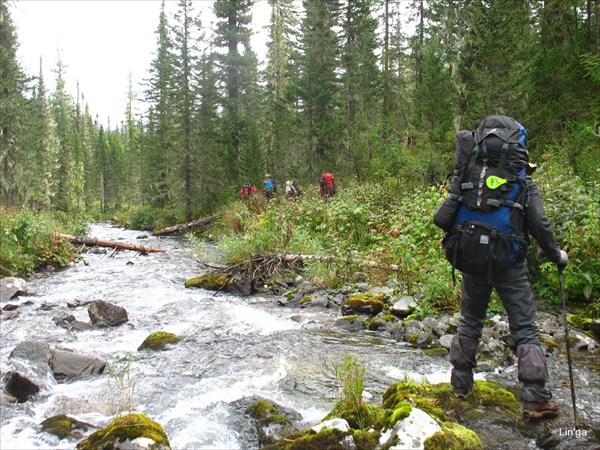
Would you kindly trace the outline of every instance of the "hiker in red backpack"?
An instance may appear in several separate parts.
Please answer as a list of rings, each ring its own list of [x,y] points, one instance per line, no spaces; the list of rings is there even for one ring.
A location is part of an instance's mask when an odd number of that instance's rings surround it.
[[[539,332],[536,322],[536,304],[527,267],[526,250],[530,234],[534,237],[546,257],[561,269],[568,264],[568,255],[556,244],[551,226],[545,215],[539,189],[529,176],[535,166],[529,163],[526,145],[527,132],[524,127],[514,119],[506,116],[488,116],[480,124],[475,132],[459,131],[457,135],[455,174],[447,197],[433,216],[435,224],[447,232],[443,242],[447,258],[453,267],[462,272],[461,318],[457,333],[451,342],[449,358],[452,365],[451,384],[457,398],[464,398],[474,386],[473,370],[477,365],[476,355],[484,324],[492,290],[496,290],[508,315],[510,332],[513,339],[518,360],[518,378],[523,384],[519,397],[523,404],[523,415],[532,420],[557,417],[558,406],[550,401],[552,395],[546,384],[548,377],[546,358],[539,341]]]
[[[257,191],[257,188],[249,182],[245,182],[243,187],[240,191],[240,193],[241,197],[244,201],[249,199],[252,193]]]
[[[333,174],[329,173],[325,173],[321,175],[320,182],[320,193],[323,198],[327,198],[335,195],[336,191],[335,182]]]

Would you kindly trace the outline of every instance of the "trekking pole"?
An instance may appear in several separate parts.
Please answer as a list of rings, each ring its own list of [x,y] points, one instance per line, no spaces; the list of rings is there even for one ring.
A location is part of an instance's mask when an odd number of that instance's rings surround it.
[[[576,399],[574,382],[571,356],[569,338],[569,332],[567,319],[566,304],[564,287],[563,280],[563,267],[558,266],[559,278],[562,300],[563,316],[563,320],[565,331],[566,348],[567,354],[568,367],[570,383],[571,397],[572,401],[574,422],[574,428],[577,429],[577,418]]]

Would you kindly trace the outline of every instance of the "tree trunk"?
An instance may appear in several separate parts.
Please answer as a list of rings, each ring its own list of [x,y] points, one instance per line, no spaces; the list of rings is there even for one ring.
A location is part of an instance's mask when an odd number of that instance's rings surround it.
[[[208,225],[216,221],[218,217],[211,216],[180,224],[158,230],[151,233],[155,236],[158,236],[178,232],[183,232],[195,227]]]
[[[56,233],[56,236],[68,240],[72,243],[78,245],[97,246],[136,251],[140,252],[144,254],[152,252],[166,252],[166,250],[162,249],[147,247],[104,240],[83,236],[74,236],[60,233]]]

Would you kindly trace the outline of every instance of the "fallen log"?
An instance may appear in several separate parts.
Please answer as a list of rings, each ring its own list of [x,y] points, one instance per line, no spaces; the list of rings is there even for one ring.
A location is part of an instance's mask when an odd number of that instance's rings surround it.
[[[285,262],[291,262],[311,260],[322,261],[344,259],[342,258],[331,255],[317,255],[295,254],[291,254],[285,253],[278,256]],[[396,271],[400,270],[400,266],[395,264],[382,264],[378,262],[370,260],[365,260],[356,258],[347,257],[344,260],[350,263],[364,264],[371,267],[380,268],[385,268]]]
[[[212,216],[208,217],[202,218],[186,223],[178,224],[155,231],[152,233],[154,236],[158,236],[173,233],[180,233],[188,230],[195,227],[208,225],[216,221],[218,217]]]
[[[166,250],[162,249],[122,243],[83,236],[74,236],[57,232],[55,236],[68,240],[72,243],[78,245],[96,246],[135,251],[145,254],[152,252],[166,252]]]

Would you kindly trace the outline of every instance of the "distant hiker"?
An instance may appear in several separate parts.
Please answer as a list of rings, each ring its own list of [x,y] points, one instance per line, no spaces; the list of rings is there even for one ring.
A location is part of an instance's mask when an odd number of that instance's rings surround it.
[[[329,173],[325,173],[321,175],[320,182],[320,193],[323,198],[327,198],[335,195],[336,191],[335,182],[333,174]]]
[[[240,191],[241,196],[242,200],[247,200],[250,198],[251,194],[257,191],[257,188],[249,182],[245,182],[242,189]]]
[[[550,401],[552,394],[545,386],[548,379],[546,359],[539,342],[539,331],[535,323],[535,301],[525,259],[529,233],[534,237],[548,259],[563,269],[567,264],[568,256],[555,242],[551,226],[545,215],[539,189],[526,172],[531,172],[536,166],[529,164],[525,128],[514,119],[506,116],[489,116],[482,121],[475,132],[459,131],[457,135],[454,177],[447,196],[434,215],[434,223],[446,232],[443,242],[447,258],[454,267],[462,272],[461,319],[457,334],[452,340],[449,357],[452,364],[451,383],[456,397],[463,398],[473,387],[473,370],[477,364],[476,357],[492,289],[496,289],[508,315],[511,335],[514,340],[518,359],[518,378],[523,384],[519,397],[524,406],[523,415],[531,419],[552,418],[558,415],[558,406]]]
[[[287,180],[285,184],[285,191],[287,196],[291,198],[294,198],[298,197],[301,193],[300,189],[297,187],[294,180]]]
[[[263,182],[264,186],[264,192],[267,199],[270,199],[276,194],[277,190],[277,184],[274,177],[273,176],[269,174],[265,174]]]

